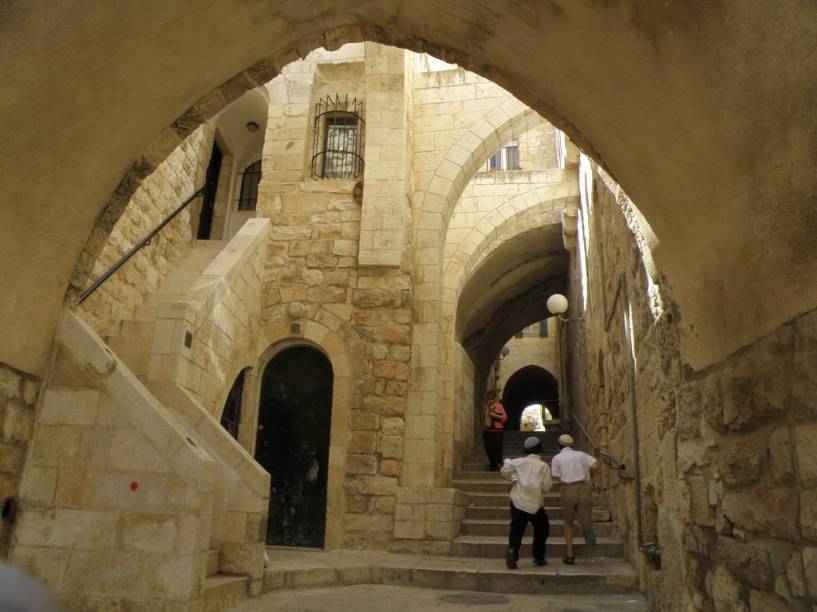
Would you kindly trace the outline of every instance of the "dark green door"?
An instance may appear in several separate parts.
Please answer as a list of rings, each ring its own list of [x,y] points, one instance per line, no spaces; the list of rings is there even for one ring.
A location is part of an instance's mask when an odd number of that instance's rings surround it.
[[[259,422],[256,445],[256,460],[271,474],[271,484],[267,543],[275,545],[323,548],[324,543],[333,374],[330,362],[322,353],[309,347],[300,346],[284,350],[271,360],[263,373],[259,411]]]

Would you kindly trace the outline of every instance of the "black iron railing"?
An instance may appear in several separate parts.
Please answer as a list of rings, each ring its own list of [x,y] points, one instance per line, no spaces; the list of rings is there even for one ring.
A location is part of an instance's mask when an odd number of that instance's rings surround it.
[[[157,234],[180,213],[194,200],[202,195],[208,185],[204,185],[198,189],[169,215],[155,228],[150,232],[113,265],[80,294],[78,304],[82,303],[132,257],[142,248],[151,242],[152,238]]]
[[[626,471],[626,465],[613,455],[596,444],[591,437],[579,419],[574,415],[568,417],[576,424],[593,450],[594,454],[598,456],[604,464],[616,470],[619,476],[623,479],[629,480],[635,478]]]

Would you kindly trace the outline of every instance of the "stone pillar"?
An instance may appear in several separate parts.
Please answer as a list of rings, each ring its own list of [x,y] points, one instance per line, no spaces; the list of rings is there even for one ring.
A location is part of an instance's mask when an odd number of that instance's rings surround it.
[[[406,151],[408,142],[407,117],[410,110],[411,87],[407,84],[406,51],[371,43],[365,43],[366,115],[365,150],[365,177],[359,249],[359,266],[400,266],[404,254],[409,216],[409,210],[407,194],[410,182]]]

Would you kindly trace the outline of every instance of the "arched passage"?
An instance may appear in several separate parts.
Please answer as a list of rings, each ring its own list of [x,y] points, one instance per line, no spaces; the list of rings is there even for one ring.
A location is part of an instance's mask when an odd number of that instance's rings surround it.
[[[328,479],[333,379],[332,366],[323,353],[309,346],[294,346],[285,349],[273,357],[267,365],[262,375],[258,419],[258,431],[255,449],[256,460],[271,474],[269,517],[267,527],[267,544],[323,548],[326,528],[327,483]]]
[[[535,365],[530,365],[517,370],[508,380],[502,392],[502,402],[508,416],[506,427],[514,430],[519,429],[522,413],[525,408],[534,404],[540,404],[548,408],[553,418],[559,418],[559,395],[558,382],[552,374],[543,368]]]
[[[126,29],[115,5],[18,3],[4,11],[0,32],[5,61],[0,71],[4,85],[0,108],[6,145],[0,157],[5,199],[0,234],[4,279],[15,289],[0,313],[0,361],[29,372],[43,372],[60,305],[74,264],[100,213],[103,227],[116,219],[116,206],[189,131],[246,90],[274,76],[284,64],[314,48],[367,39],[431,52],[496,81],[550,120],[607,167],[644,212],[662,246],[655,259],[673,286],[682,319],[685,360],[702,368],[811,307],[817,297],[817,285],[810,282],[817,257],[810,229],[817,178],[812,171],[817,119],[809,102],[817,93],[817,54],[804,44],[817,28],[817,6],[806,3],[752,3],[738,0],[713,3],[573,2],[518,0],[497,15],[494,2],[417,0],[408,11],[399,0],[321,0],[309,3],[248,1],[241,3],[143,2],[128,7]],[[103,205],[119,185],[110,208]],[[754,248],[761,235],[766,248]]]

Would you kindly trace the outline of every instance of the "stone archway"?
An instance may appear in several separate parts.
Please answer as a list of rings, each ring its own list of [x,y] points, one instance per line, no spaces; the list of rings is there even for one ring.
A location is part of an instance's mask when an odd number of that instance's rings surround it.
[[[349,421],[352,407],[353,375],[348,348],[342,337],[316,321],[304,321],[301,336],[293,336],[288,325],[283,323],[272,324],[262,328],[260,336],[267,342],[260,343],[255,372],[263,372],[267,365],[276,355],[289,348],[303,346],[322,352],[331,364],[332,374],[331,425],[329,435],[329,447],[326,494],[326,526],[324,548],[328,550],[341,547],[343,543],[344,490],[343,485],[346,473],[347,449],[351,435]],[[259,421],[259,408],[261,393],[261,376],[257,376],[253,382],[254,388],[249,392],[252,398],[247,407],[246,417],[254,431]],[[257,450],[254,435],[250,445],[244,445],[252,455]]]
[[[26,371],[42,373],[59,308],[75,260],[100,213],[102,226],[116,218],[116,205],[185,134],[239,94],[274,75],[282,65],[316,47],[366,39],[430,52],[491,78],[551,120],[610,170],[646,215],[661,245],[656,262],[671,282],[683,317],[685,359],[695,367],[704,367],[812,306],[817,292],[810,280],[817,257],[808,229],[817,179],[810,171],[817,121],[807,100],[817,92],[813,76],[817,57],[800,44],[817,25],[817,6],[730,1],[702,6],[677,3],[657,6],[648,2],[544,4],[530,0],[513,2],[499,19],[492,2],[415,2],[409,12],[397,1],[280,2],[274,10],[256,0],[240,4],[145,4],[129,7],[127,29],[116,7],[19,5],[3,16],[3,48],[18,50],[0,72],[5,85],[0,108],[6,141],[0,171],[7,179],[2,233],[4,276],[16,289],[0,318],[4,341],[0,360]],[[207,33],[215,31],[232,52],[224,54]],[[118,192],[106,212],[103,203],[118,184]],[[760,235],[768,247],[759,252],[752,246]],[[754,95],[744,95],[749,82]]]
[[[559,387],[557,379],[549,372],[540,366],[530,365],[519,369],[511,375],[502,391],[502,402],[509,417],[505,428],[518,431],[523,410],[530,405],[539,404],[548,408],[553,418],[559,418]]]

